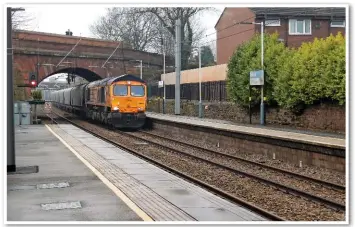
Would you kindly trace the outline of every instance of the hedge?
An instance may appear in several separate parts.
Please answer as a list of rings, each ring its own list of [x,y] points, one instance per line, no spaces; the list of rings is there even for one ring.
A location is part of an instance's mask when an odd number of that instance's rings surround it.
[[[325,99],[335,101],[340,105],[345,105],[345,83],[346,79],[345,72],[345,39],[340,33],[335,36],[332,35],[325,39],[316,39],[311,43],[303,43],[299,49],[287,51],[287,55],[283,57],[282,65],[279,65],[280,69],[273,84],[274,90],[274,96],[278,104],[287,108],[292,108],[301,104],[312,104],[320,100]]]
[[[233,101],[243,106],[249,106],[249,83],[250,71],[261,70],[261,50],[260,35],[256,35],[248,42],[246,42],[237,48],[230,60],[228,65],[227,82],[228,97]],[[269,103],[274,102],[273,91],[273,83],[274,77],[278,72],[279,68],[278,67],[279,56],[282,55],[285,50],[284,44],[278,41],[278,36],[276,33],[271,35],[265,34],[264,39],[264,55],[265,87],[264,94]],[[257,105],[260,101],[260,89],[253,86],[252,93],[252,105]]]
[[[278,33],[270,35],[265,33],[264,48],[264,66],[266,82],[264,93],[269,104],[276,104],[283,107],[291,109],[303,104],[312,104],[321,100],[326,99],[334,101],[341,105],[345,105],[345,40],[340,32],[335,36],[332,35],[324,39],[315,39],[313,42],[303,43],[301,47],[297,49],[291,49],[284,46],[284,44],[278,41]],[[243,106],[248,106],[249,88],[249,72],[261,69],[260,58],[260,35],[255,35],[251,40],[239,46],[234,53],[228,64],[227,85],[228,95],[231,100]],[[260,101],[260,96],[259,89],[253,88],[252,105],[257,105]]]

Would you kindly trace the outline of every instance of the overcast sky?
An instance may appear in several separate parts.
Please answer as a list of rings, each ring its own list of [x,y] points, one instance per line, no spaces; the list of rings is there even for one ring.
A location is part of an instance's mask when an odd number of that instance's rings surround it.
[[[26,30],[62,34],[69,29],[72,31],[74,36],[95,37],[90,30],[90,26],[101,16],[105,15],[108,6],[92,5],[87,5],[49,5],[26,7],[26,14],[33,18]],[[215,32],[214,27],[218,19],[224,8],[225,7],[217,7],[215,11],[211,11],[205,12],[199,15],[199,19],[201,24],[205,30],[207,35]],[[214,34],[205,38],[204,41],[216,39],[216,35]],[[64,81],[66,79],[60,79],[60,81]],[[120,5],[116,6],[120,8]],[[48,77],[47,79],[44,81],[48,81]]]
[[[26,13],[30,14],[35,19],[31,22],[29,30],[62,34],[69,29],[73,32],[73,35],[77,36],[94,37],[90,31],[89,27],[101,16],[105,15],[106,9],[108,7],[97,5],[49,5],[42,6],[26,7]],[[200,18],[202,26],[206,29],[206,35],[215,32],[214,27],[224,7],[218,7],[215,12],[206,12],[201,15]],[[213,35],[208,39],[216,39]]]

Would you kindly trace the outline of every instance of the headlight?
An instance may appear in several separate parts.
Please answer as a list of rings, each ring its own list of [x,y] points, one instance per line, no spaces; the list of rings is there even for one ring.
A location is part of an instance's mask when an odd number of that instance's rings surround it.
[[[115,111],[119,111],[119,108],[117,106],[112,109]]]
[[[138,111],[143,111],[143,108],[139,107],[138,106]]]

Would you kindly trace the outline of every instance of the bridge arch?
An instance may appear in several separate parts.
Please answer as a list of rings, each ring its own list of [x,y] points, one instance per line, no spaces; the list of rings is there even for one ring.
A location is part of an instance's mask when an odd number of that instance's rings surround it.
[[[103,78],[96,73],[90,70],[84,68],[80,68],[74,67],[76,68],[72,68],[68,67],[70,68],[63,68],[57,71],[53,72],[42,78],[38,81],[39,83],[41,82],[45,79],[53,75],[58,74],[64,73],[73,74],[81,77],[85,79],[89,82],[90,82],[102,79]]]
[[[145,79],[153,78],[162,72],[163,64],[163,56],[159,54],[135,50],[126,45],[111,41],[89,38],[37,32],[15,30],[13,33],[13,48],[15,99],[25,100],[30,97],[31,88],[21,86],[29,83],[30,75],[37,72],[38,83],[43,82],[44,79],[55,74],[66,73],[74,74],[90,82],[102,78],[130,73],[135,73],[139,74],[138,61],[142,61],[143,70],[142,74]],[[167,57],[165,63],[167,65],[173,64],[173,60]],[[73,49],[76,44],[78,45]]]

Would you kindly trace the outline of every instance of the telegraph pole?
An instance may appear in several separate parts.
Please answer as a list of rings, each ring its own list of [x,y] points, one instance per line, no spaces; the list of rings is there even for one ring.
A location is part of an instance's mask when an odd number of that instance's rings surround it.
[[[198,69],[199,77],[199,117],[202,118],[202,94],[201,81],[202,83],[201,78],[201,46],[199,42],[198,48],[199,64],[199,71]]]
[[[180,83],[181,63],[181,23],[180,19],[177,19],[176,21],[175,34],[176,32],[175,55],[175,72],[176,76],[175,91],[175,115],[180,115]]]

